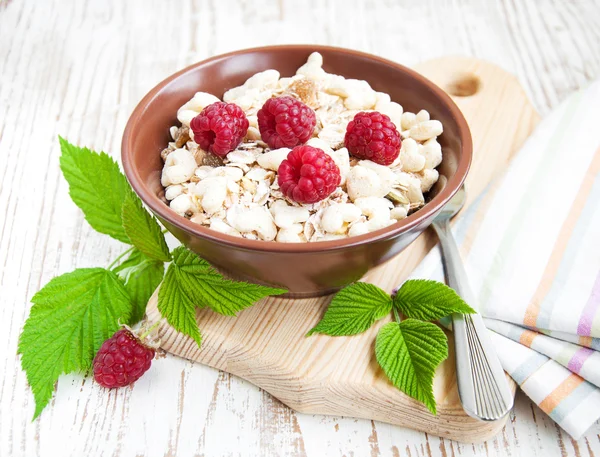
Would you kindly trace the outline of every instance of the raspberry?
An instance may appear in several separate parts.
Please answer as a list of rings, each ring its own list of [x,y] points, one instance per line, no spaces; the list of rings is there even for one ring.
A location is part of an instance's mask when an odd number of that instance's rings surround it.
[[[204,150],[221,157],[225,156],[239,145],[246,134],[249,126],[249,122],[243,111],[238,105],[231,103],[219,102],[215,102],[202,110],[190,123],[190,127],[194,135],[194,141]]]
[[[150,367],[155,354],[155,350],[143,344],[132,332],[127,329],[121,329],[110,338],[104,342],[95,357],[93,364],[93,371],[95,380],[101,385],[108,388],[123,387],[131,384],[141,377]]]
[[[350,153],[354,156],[360,159],[366,159],[382,165],[390,165],[399,156],[401,145],[401,140],[400,135],[394,124],[387,115],[374,111],[372,112],[361,112],[357,113],[347,126],[344,143]]]
[[[314,111],[309,107],[300,101],[290,96],[283,96],[267,100],[257,114],[258,124],[262,139],[272,149],[287,147],[291,148],[304,143],[311,137],[316,123],[316,116]]]
[[[306,145],[295,147],[280,165],[278,171],[278,183],[282,192],[290,199],[300,203],[313,203],[324,199],[331,194],[340,183],[341,179],[340,170],[331,157],[320,149]]]

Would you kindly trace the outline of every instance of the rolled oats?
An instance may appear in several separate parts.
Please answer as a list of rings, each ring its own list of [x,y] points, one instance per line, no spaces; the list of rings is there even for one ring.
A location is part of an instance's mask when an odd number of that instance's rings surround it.
[[[436,168],[442,161],[442,149],[437,140],[443,129],[440,121],[432,120],[428,111],[407,112],[387,94],[373,90],[367,82],[327,73],[323,68],[323,59],[319,53],[313,53],[294,76],[281,78],[277,70],[268,70],[255,74],[241,86],[229,89],[222,100],[239,105],[247,116],[249,127],[243,142],[223,159],[203,150],[194,142],[189,123],[202,109],[219,100],[211,94],[198,92],[178,110],[177,117],[181,125],[170,127],[171,141],[161,153],[164,164],[161,180],[171,209],[194,222],[225,234],[249,239],[291,243],[335,240],[368,233],[401,220],[425,204],[424,193],[428,192],[440,177]],[[333,159],[340,171],[341,185],[326,199],[307,205],[288,200],[279,189],[276,173],[282,161],[286,159],[290,148],[270,150],[262,140],[258,126],[257,113],[268,98],[290,94],[315,110],[316,126],[312,137],[306,144],[321,149]],[[403,137],[400,155],[389,167],[352,157],[343,145],[347,126],[357,113],[365,110],[376,110],[390,117]]]
[[[439,172],[435,169],[428,168],[419,173],[418,175],[421,185],[421,191],[424,193],[428,192],[439,179]]]
[[[170,208],[178,214],[183,216],[187,213],[191,211],[193,206],[192,200],[190,195],[186,194],[181,194],[173,199],[170,203]]]
[[[171,185],[166,188],[165,191],[165,198],[170,201],[181,195],[184,189],[183,185],[178,184],[174,184],[176,185]]]
[[[401,126],[402,130],[409,130],[412,126],[416,124],[416,114],[409,112],[404,112],[401,117]]]
[[[213,214],[221,210],[223,207],[227,198],[228,189],[227,187],[228,179],[224,176],[210,176],[197,183],[192,193],[198,197],[199,197],[199,203],[206,214]]]
[[[303,224],[293,224],[292,226],[285,228],[279,228],[277,236],[275,241],[281,242],[294,243],[303,242],[307,242],[303,232]]]
[[[420,152],[425,158],[425,169],[434,169],[441,163],[442,159],[442,152],[441,145],[438,143],[436,138],[429,139],[420,146]]]
[[[366,167],[357,165],[351,168],[347,176],[346,185],[348,195],[352,201],[356,201],[356,199],[368,197],[383,197],[389,193],[392,187],[386,185],[375,171]]]
[[[232,227],[221,219],[217,218],[211,218],[209,227],[219,232],[234,236],[241,237],[241,233]]]
[[[166,158],[165,165],[162,172],[161,183],[164,187],[174,184],[178,184],[188,181],[194,174],[197,165],[193,155],[185,148],[173,150]]]
[[[203,92],[197,92],[194,97],[184,104],[177,112],[177,118],[182,125],[188,127],[192,119],[196,116],[207,106],[220,100],[215,96],[211,94]]]
[[[348,224],[356,221],[361,217],[362,213],[361,209],[353,203],[337,203],[326,207],[323,211],[321,221],[321,226],[326,232],[338,234],[345,234],[348,229]]]
[[[306,207],[300,206],[297,207],[288,205],[284,200],[278,200],[273,203],[270,208],[271,213],[273,216],[275,224],[280,228],[289,228],[296,224],[306,222],[310,216],[310,212]]]
[[[407,217],[408,213],[408,207],[402,206],[395,206],[390,212],[390,217],[393,219],[398,221],[403,219]]]
[[[237,204],[227,210],[227,221],[231,227],[247,236],[249,234],[255,234],[261,239],[267,241],[273,241],[277,234],[277,228],[269,211],[266,206],[257,206],[247,207]]]
[[[409,131],[409,137],[417,141],[426,141],[436,137],[440,135],[443,131],[443,127],[440,121],[436,120],[424,120],[426,121],[419,122],[412,126]]]
[[[292,150],[288,148],[279,148],[281,149],[270,150],[258,157],[257,161],[260,166],[266,169],[270,170],[277,171],[282,161],[286,159],[287,155]]]
[[[410,172],[417,172],[422,170],[425,166],[426,160],[425,156],[420,153],[418,143],[412,138],[406,138],[402,143],[399,158],[403,171]]]

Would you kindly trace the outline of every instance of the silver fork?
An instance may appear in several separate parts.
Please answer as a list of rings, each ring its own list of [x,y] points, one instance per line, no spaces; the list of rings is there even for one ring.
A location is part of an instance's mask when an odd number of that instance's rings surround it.
[[[464,410],[472,417],[487,421],[499,420],[510,411],[513,405],[513,396],[506,379],[504,371],[496,354],[480,314],[467,315],[453,314],[452,321],[456,358],[458,391]],[[463,186],[449,202],[435,219],[432,225],[440,240],[443,262],[448,285],[454,289],[472,308],[477,309],[456,243],[450,228],[450,219],[461,210],[466,200],[466,192]]]

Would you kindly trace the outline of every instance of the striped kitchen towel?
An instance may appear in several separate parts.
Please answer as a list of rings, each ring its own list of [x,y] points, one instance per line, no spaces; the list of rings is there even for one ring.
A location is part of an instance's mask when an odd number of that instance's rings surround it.
[[[542,121],[503,175],[490,186],[456,222],[454,230],[477,302],[472,304],[484,316],[504,368],[533,401],[576,440],[600,417],[600,353],[596,352],[600,347],[600,128],[597,114],[600,103],[600,80],[572,96]],[[412,276],[443,280],[440,252],[436,247],[420,264]]]

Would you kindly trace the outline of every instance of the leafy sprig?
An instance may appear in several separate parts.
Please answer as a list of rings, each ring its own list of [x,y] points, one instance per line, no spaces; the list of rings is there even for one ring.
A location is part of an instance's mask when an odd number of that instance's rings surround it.
[[[364,332],[371,327],[374,322],[393,312],[394,320],[381,327],[376,337],[375,352],[377,361],[394,386],[413,398],[423,403],[434,415],[437,411],[433,390],[433,380],[436,368],[448,355],[447,339],[443,331],[435,324],[427,321],[436,320],[454,313],[470,314],[476,312],[464,302],[453,289],[439,282],[426,280],[408,280],[392,297],[375,285],[360,282],[350,285],[338,292],[329,305],[321,321],[309,331],[307,336],[318,333],[334,336],[348,336]],[[408,318],[402,321],[400,314]]]
[[[60,167],[69,185],[69,193],[73,201],[82,211],[89,224],[97,231],[132,246],[106,268],[81,268],[54,278],[32,297],[33,305],[20,337],[18,351],[21,356],[22,366],[33,392],[36,404],[34,419],[38,416],[51,399],[55,384],[61,374],[75,372],[89,372],[95,355],[102,343],[116,331],[121,324],[134,324],[143,319],[148,300],[162,281],[158,296],[158,309],[172,326],[201,344],[201,336],[195,317],[196,308],[208,307],[218,313],[231,317],[265,296],[285,293],[285,290],[225,279],[202,258],[181,246],[170,252],[163,233],[156,219],[144,209],[142,202],[132,190],[116,162],[104,152],[99,153],[74,145],[59,136],[61,150]],[[165,276],[165,262],[171,262],[169,266]]]
[[[119,169],[118,164],[106,154],[75,146],[59,137],[61,148],[60,167],[69,185],[69,194],[94,229],[132,246],[106,268],[81,268],[54,278],[32,297],[33,305],[20,337],[18,351],[36,402],[34,418],[38,416],[50,400],[57,380],[62,373],[89,372],[95,354],[103,342],[116,331],[121,323],[134,324],[143,318],[149,298],[162,281],[158,296],[158,308],[162,316],[176,329],[201,344],[202,338],[195,316],[196,309],[207,307],[221,315],[233,316],[265,296],[283,294],[285,290],[225,279],[204,259],[180,246],[170,252],[158,222],[147,212]],[[393,297],[376,286],[365,283],[355,283],[345,288],[334,297],[322,319],[308,334],[320,333],[333,336],[354,335],[365,331],[392,311],[396,320],[381,327],[376,339],[375,352],[378,363],[393,384],[408,395],[422,402],[435,414],[436,406],[432,388],[435,369],[448,356],[447,340],[442,330],[431,322],[453,313],[470,313],[475,312],[451,289],[436,281],[412,280],[405,283]],[[401,321],[400,312],[408,318]],[[165,262],[170,262],[165,274]]]
[[[370,328],[373,323],[389,314],[392,309],[392,298],[384,291],[373,284],[359,282],[347,286],[334,296],[323,318],[314,328],[309,331],[307,337],[317,332],[333,336],[345,336],[359,334]]]
[[[251,306],[257,301],[269,295],[279,295],[287,291],[254,284],[226,280],[204,260],[183,247],[178,247],[173,252],[173,261],[169,266],[158,295],[158,308],[161,313],[176,330],[191,337],[200,345],[201,341],[201,336],[196,323],[195,314],[196,308],[208,307],[217,313],[228,316],[235,316],[237,312]]]
[[[22,365],[35,397],[36,405],[34,418],[38,416],[51,398],[55,383],[60,374],[89,369],[95,354],[100,345],[117,330],[119,318],[124,322],[129,321],[132,311],[129,297],[124,285],[114,272],[101,268],[81,268],[54,278],[32,298],[33,306],[20,337],[18,352],[22,354]]]

